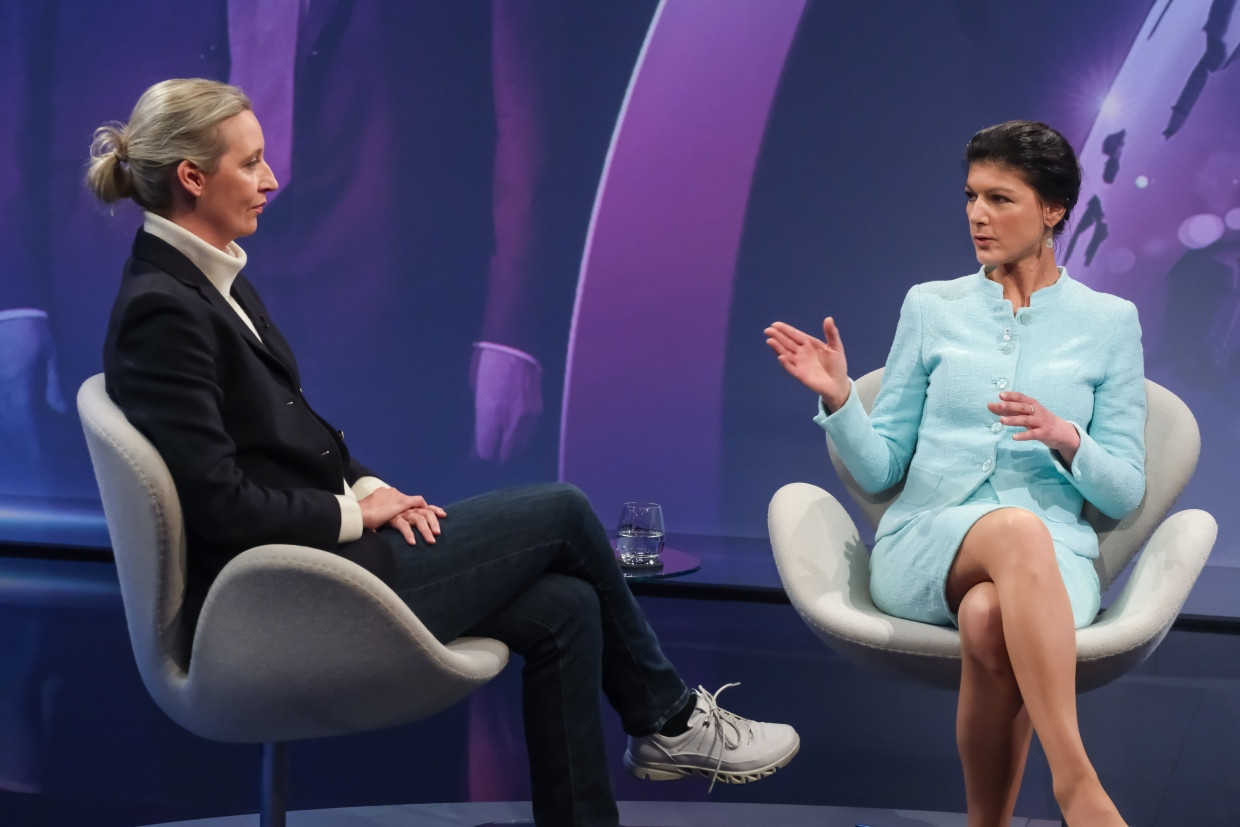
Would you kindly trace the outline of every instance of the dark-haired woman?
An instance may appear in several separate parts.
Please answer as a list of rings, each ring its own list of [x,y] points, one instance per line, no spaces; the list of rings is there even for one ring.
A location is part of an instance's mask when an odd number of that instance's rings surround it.
[[[966,277],[917,285],[907,293],[878,396],[868,417],[852,389],[840,335],[832,317],[824,319],[822,340],[779,321],[766,330],[767,342],[787,371],[819,395],[817,423],[831,435],[849,470],[864,489],[877,493],[904,479],[904,489],[880,522],[871,559],[871,592],[876,605],[888,614],[930,623],[959,625],[963,664],[956,726],[971,827],[1010,823],[1033,730],[1037,732],[1050,764],[1056,798],[1069,824],[1123,825],[1086,754],[1076,721],[1074,629],[1091,623],[1100,605],[1099,585],[1091,560],[1098,555],[1097,536],[1080,515],[1085,499],[1113,518],[1135,509],[1143,496],[1145,399],[1140,329],[1134,304],[1076,283],[1055,261],[1054,237],[1062,232],[1078,196],[1081,176],[1074,152],[1060,134],[1040,122],[1012,121],[980,131],[967,146],[966,215],[981,270]]]

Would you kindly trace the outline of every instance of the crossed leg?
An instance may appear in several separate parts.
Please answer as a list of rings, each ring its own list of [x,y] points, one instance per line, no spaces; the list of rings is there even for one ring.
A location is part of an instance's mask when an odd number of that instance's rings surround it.
[[[1072,608],[1058,567],[1049,531],[1037,516],[1023,509],[1003,508],[981,517],[964,538],[947,579],[947,599],[960,618],[963,658],[957,736],[965,778],[970,827],[1009,824],[1028,749],[1031,729],[1037,732],[1051,769],[1055,796],[1067,822],[1078,827],[1125,824],[1102,786],[1082,744],[1077,721],[1075,685],[1076,650]]]
[[[970,827],[1009,824],[1012,818],[1031,739],[1032,725],[1022,699],[1005,643],[997,589],[993,582],[986,581],[973,586],[961,599],[958,615],[962,646],[962,670],[956,726],[957,742],[964,770]]]

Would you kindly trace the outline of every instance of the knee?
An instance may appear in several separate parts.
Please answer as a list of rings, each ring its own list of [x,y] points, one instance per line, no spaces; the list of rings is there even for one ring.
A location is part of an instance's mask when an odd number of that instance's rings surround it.
[[[1005,674],[1011,672],[1011,667],[1004,635],[997,589],[992,582],[984,582],[976,585],[966,593],[959,606],[958,617],[963,656],[975,662],[988,672],[994,674]]]
[[[1037,545],[1051,540],[1049,530],[1045,523],[1038,515],[1024,508],[1016,507],[1007,507],[993,512],[995,519],[1001,522],[1000,529],[1010,542],[1025,545]]]
[[[597,593],[591,584],[579,577],[550,573],[545,576],[557,583],[557,594],[562,595],[561,604],[563,610],[574,618],[578,618],[592,627],[599,627],[601,623],[601,608]]]
[[[561,496],[572,510],[576,512],[593,514],[593,508],[591,503],[586,494],[579,488],[575,485],[568,483],[556,483]]]
[[[540,493],[566,513],[575,517],[579,517],[587,514],[593,517],[594,513],[592,506],[586,494],[578,487],[570,483],[554,482],[556,483],[545,483],[538,486]]]
[[[537,622],[542,631],[540,644],[562,650],[576,648],[594,649],[601,648],[602,636],[601,608],[597,594],[592,586],[580,578],[554,573],[545,573],[531,588],[535,593],[523,605],[535,609]]]
[[[1042,519],[1032,512],[1022,508],[1004,508],[994,513],[1000,522],[996,536],[1004,547],[1000,559],[1005,568],[1018,569],[1025,575],[1058,572],[1054,543],[1047,526]]]

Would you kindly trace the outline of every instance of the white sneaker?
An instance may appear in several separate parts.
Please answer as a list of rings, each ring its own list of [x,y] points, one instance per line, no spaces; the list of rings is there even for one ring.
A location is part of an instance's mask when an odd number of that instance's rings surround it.
[[[716,781],[732,784],[743,784],[761,779],[787,764],[799,750],[799,737],[792,726],[751,721],[720,708],[715,700],[722,691],[737,684],[731,682],[712,694],[700,686],[695,690],[696,706],[690,716],[687,731],[677,736],[654,735],[630,738],[623,763],[635,776],[655,781],[675,780],[688,775],[698,775],[711,778],[711,789]]]

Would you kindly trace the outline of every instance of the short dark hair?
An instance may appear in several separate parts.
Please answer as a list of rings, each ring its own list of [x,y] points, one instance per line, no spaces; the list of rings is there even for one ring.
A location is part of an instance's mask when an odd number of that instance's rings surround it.
[[[1044,203],[1065,207],[1065,214],[1053,230],[1056,235],[1062,232],[1079,197],[1082,172],[1072,147],[1060,133],[1042,122],[1012,120],[982,129],[974,135],[966,146],[965,161],[967,167],[977,163],[988,163],[1012,169],[1021,175]]]

